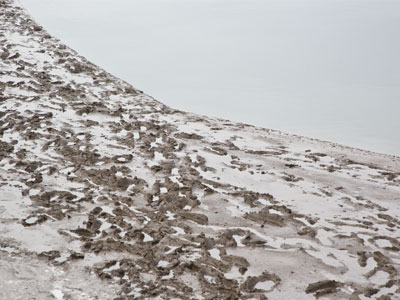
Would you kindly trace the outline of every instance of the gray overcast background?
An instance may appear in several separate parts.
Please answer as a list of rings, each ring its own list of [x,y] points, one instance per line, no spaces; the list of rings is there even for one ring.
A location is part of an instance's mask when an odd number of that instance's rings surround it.
[[[170,106],[189,111],[226,118],[298,134],[329,140],[376,151],[400,155],[400,1],[386,0],[193,0],[20,0],[35,18],[51,33],[92,61]]]

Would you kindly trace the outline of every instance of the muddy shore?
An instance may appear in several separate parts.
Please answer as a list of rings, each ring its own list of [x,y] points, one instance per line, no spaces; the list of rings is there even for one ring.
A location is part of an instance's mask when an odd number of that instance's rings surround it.
[[[328,299],[377,300],[400,299],[400,158],[361,150],[268,129],[182,112],[168,107],[91,63],[48,33],[14,0],[0,0],[0,299]]]

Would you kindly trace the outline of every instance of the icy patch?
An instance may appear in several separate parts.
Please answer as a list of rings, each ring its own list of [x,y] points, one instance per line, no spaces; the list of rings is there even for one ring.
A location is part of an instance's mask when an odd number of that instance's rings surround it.
[[[154,154],[154,159],[157,161],[165,160],[165,158],[163,154],[161,152],[155,151]]]
[[[229,272],[225,273],[225,277],[228,279],[238,279],[243,277],[243,275],[239,272],[239,268],[237,266],[233,266]]]
[[[167,254],[167,255],[172,253],[173,252],[180,247],[172,246],[168,246],[170,249],[164,253]]]
[[[33,189],[29,190],[29,195],[31,196],[35,196],[39,194],[40,193],[40,189]]]
[[[366,272],[368,272],[372,270],[376,267],[377,267],[377,263],[375,259],[373,257],[369,257],[366,262],[366,267],[365,265]]]
[[[221,260],[220,254],[220,250],[218,249],[212,249],[207,252],[209,252],[211,257],[218,260]]]
[[[167,261],[160,260],[157,265],[158,268],[164,268],[168,266],[169,264],[169,262]]]
[[[142,232],[144,236],[143,241],[144,242],[148,242],[153,241],[153,238],[149,235],[143,232]]]
[[[308,249],[304,251],[314,257],[321,260],[324,264],[334,267],[342,267],[343,265],[342,263],[335,258],[333,256],[330,252],[329,254],[327,249],[321,249],[318,251]]]
[[[317,233],[316,237],[323,245],[330,246],[332,245],[332,241],[330,240],[328,236],[330,233],[322,229],[319,229]]]
[[[283,216],[283,213],[277,210],[273,209],[269,209],[269,213],[273,214],[277,214],[278,215]]]
[[[201,258],[203,256],[199,253],[195,253],[197,252],[186,255],[182,257],[183,261],[195,261]]]
[[[68,253],[62,253],[61,256],[55,259],[56,262],[61,264],[62,263],[66,262],[67,260],[70,256],[70,254]]]
[[[295,220],[299,221],[308,226],[313,226],[306,218],[302,217],[294,217]]]
[[[108,229],[113,225],[109,223],[110,222],[104,221],[103,222],[100,228],[98,229],[100,233],[99,235],[100,235],[102,231],[106,231]]]
[[[212,284],[216,284],[216,281],[212,276],[206,275],[204,277],[205,280]]]
[[[174,234],[173,235],[185,234],[185,232],[182,228],[174,226],[172,228],[177,232]]]
[[[160,278],[163,280],[168,280],[173,278],[174,277],[174,273],[173,270],[171,270],[168,275],[166,275]]]
[[[8,247],[0,247],[0,251],[2,251],[10,253],[10,254],[14,252],[15,250],[14,248]]]
[[[375,239],[375,243],[379,246],[378,247],[382,248],[387,247],[392,247],[392,243],[388,240],[384,239],[377,239],[376,241]]]
[[[105,212],[113,216],[115,216],[115,215],[112,211],[113,209],[111,207],[107,206],[101,206],[101,209]]]
[[[31,225],[37,222],[38,220],[38,218],[36,217],[31,217],[27,219],[26,218],[25,223],[26,223]]]
[[[236,235],[231,236],[233,237],[237,245],[237,247],[245,247],[245,245],[240,241],[244,238],[242,236]]]
[[[390,275],[386,272],[382,271],[378,271],[372,276],[368,279],[373,283],[379,285],[383,285],[387,283],[389,281],[390,277]]]
[[[120,264],[121,263],[117,262],[116,263],[108,268],[103,269],[103,272],[111,272],[115,270],[118,270],[120,268]]]
[[[175,220],[176,218],[175,219],[175,214],[169,211],[167,211],[165,215],[167,216],[168,220]]]
[[[266,291],[270,291],[274,286],[276,284],[272,281],[266,281],[262,282],[258,282],[255,286],[255,289],[261,289]]]
[[[62,291],[57,289],[55,289],[51,291],[52,296],[56,299],[58,300],[62,300],[64,299],[64,295]]]

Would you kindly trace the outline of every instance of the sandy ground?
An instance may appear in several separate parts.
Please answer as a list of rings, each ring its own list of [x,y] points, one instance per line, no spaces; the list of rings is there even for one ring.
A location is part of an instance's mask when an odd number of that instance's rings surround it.
[[[48,34],[13,0],[0,0],[0,299],[326,299],[400,299],[400,157],[379,154],[303,137],[173,110],[89,62]]]

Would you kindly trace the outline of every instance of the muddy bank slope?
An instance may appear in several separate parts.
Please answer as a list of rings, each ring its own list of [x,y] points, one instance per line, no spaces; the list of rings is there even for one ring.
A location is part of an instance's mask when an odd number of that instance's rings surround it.
[[[400,158],[378,154],[275,131],[187,113],[171,109],[89,62],[51,36],[30,18],[16,1],[0,0],[0,299],[290,299],[400,299]]]

